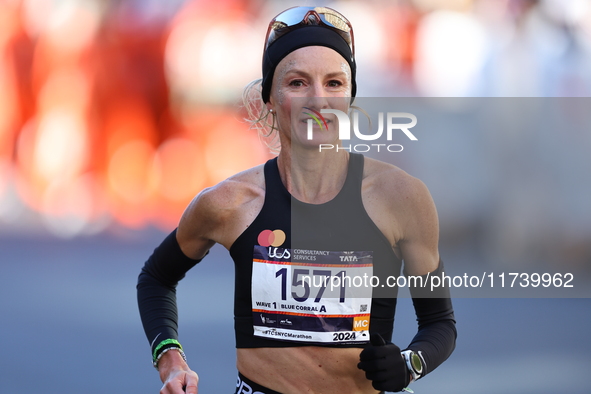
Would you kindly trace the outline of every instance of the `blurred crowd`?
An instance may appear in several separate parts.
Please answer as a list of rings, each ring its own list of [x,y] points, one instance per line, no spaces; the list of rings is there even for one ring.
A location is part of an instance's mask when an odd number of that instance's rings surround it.
[[[173,228],[186,204],[202,189],[272,156],[244,121],[239,102],[243,86],[259,77],[263,41],[269,19],[283,9],[299,4],[292,1],[227,0],[0,0],[0,229],[33,229],[40,226],[64,237],[101,232],[115,225],[130,228],[156,226],[165,229]],[[350,18],[355,30],[359,97],[416,96],[459,97],[586,97],[591,91],[591,0],[393,0],[347,1],[315,2],[337,9]]]

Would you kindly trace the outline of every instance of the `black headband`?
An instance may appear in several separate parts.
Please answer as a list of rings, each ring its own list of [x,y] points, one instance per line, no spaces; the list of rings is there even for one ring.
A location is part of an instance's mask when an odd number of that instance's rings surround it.
[[[351,49],[343,37],[336,32],[328,28],[317,25],[305,25],[288,32],[280,37],[267,48],[263,56],[263,63],[262,98],[265,103],[269,101],[272,82],[275,70],[280,61],[290,53],[300,48],[310,46],[324,46],[332,49],[339,53],[347,62],[351,69],[352,97],[355,97],[356,91],[356,83],[355,79],[356,71],[356,65],[352,55]]]

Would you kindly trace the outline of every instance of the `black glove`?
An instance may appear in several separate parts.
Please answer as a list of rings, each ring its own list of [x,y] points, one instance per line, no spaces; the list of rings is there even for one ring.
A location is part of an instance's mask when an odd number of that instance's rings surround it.
[[[371,334],[370,343],[361,353],[358,368],[364,370],[366,375],[367,379],[372,381],[372,386],[377,390],[384,391],[399,392],[406,388],[410,382],[410,375],[405,360],[401,354],[400,348],[394,344],[390,343],[387,344],[380,334]]]

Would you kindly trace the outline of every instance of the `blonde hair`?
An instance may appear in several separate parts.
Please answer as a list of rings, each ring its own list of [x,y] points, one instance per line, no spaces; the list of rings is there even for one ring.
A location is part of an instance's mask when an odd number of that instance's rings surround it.
[[[244,89],[242,96],[243,105],[247,116],[244,120],[250,125],[250,128],[258,131],[259,137],[265,145],[269,148],[271,152],[277,154],[281,148],[281,143],[279,137],[278,128],[276,124],[275,114],[269,111],[262,98],[262,79],[258,79],[249,83]]]

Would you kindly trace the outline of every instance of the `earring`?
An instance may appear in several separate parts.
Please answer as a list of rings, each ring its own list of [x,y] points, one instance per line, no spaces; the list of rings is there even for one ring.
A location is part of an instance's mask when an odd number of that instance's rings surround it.
[[[272,120],[271,131],[275,130],[276,128],[276,117],[273,110],[271,109],[270,108],[270,112],[273,116],[272,115]]]

